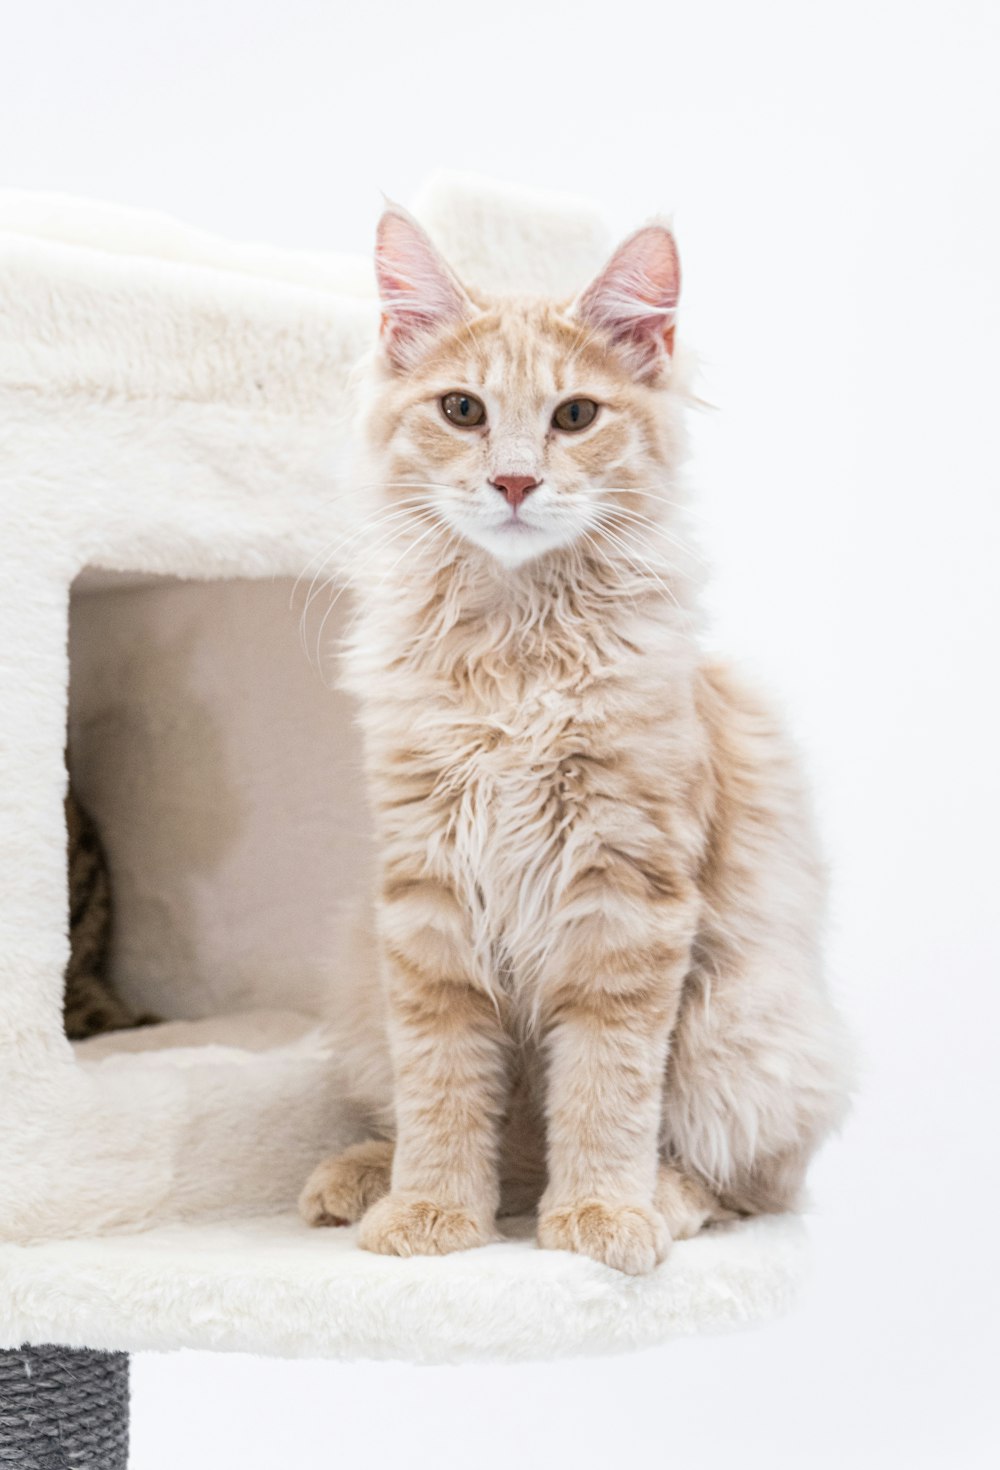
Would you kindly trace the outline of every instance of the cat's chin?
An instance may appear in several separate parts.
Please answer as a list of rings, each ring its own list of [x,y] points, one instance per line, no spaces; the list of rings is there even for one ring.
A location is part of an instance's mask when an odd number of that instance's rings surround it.
[[[552,551],[568,545],[575,538],[563,528],[558,529],[533,526],[523,522],[506,522],[500,526],[490,527],[464,525],[459,529],[464,538],[504,567],[515,569]]]

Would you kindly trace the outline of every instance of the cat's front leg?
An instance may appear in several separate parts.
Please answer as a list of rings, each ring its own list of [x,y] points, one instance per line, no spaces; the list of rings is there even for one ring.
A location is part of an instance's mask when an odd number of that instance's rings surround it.
[[[443,886],[426,882],[382,906],[384,952],[389,985],[390,1031],[395,1079],[396,1141],[390,1192],[363,1217],[359,1239],[365,1249],[394,1255],[441,1254],[484,1244],[495,1238],[495,1217],[499,1199],[498,1152],[506,1089],[506,1042],[497,1011],[487,992],[473,980],[472,956],[462,938],[457,901]]]
[[[650,905],[643,918],[624,917],[612,894],[586,918],[571,922],[561,936],[559,974],[550,981],[546,1037],[547,1075],[548,1185],[539,1208],[538,1241],[541,1247],[581,1252],[631,1275],[649,1272],[665,1256],[670,1244],[669,1228],[655,1204],[662,1095],[669,1043],[690,958],[693,905],[689,902]]]

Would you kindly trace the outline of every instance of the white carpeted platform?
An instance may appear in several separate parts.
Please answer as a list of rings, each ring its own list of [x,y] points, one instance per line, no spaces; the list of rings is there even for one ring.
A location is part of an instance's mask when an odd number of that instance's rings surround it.
[[[29,1340],[132,1350],[190,1347],[295,1356],[410,1360],[425,1363],[603,1354],[644,1347],[678,1336],[732,1329],[781,1313],[794,1301],[806,1253],[804,1226],[795,1217],[776,1217],[714,1230],[676,1246],[670,1258],[648,1279],[630,1278],[585,1258],[538,1250],[529,1239],[510,1239],[474,1252],[408,1260],[371,1255],[356,1248],[356,1229],[310,1231],[292,1213],[194,1225],[166,1225],[123,1237],[40,1243],[32,1247],[0,1246],[0,1342],[8,1347]],[[530,1221],[508,1221],[505,1228],[527,1234]]]

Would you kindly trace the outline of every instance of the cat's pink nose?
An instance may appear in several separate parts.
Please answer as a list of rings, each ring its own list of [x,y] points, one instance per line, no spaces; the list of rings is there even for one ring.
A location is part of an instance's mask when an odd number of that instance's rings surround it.
[[[541,483],[530,476],[497,476],[491,483],[504,494],[509,504],[513,507],[518,507],[526,496]]]

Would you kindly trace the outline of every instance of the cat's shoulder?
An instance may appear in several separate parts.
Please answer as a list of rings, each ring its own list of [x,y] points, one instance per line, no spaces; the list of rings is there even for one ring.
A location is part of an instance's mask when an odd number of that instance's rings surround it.
[[[695,699],[700,718],[718,755],[740,761],[759,761],[764,755],[790,757],[795,755],[795,743],[791,738],[778,701],[762,682],[732,661],[711,652],[703,657],[695,670]]]

